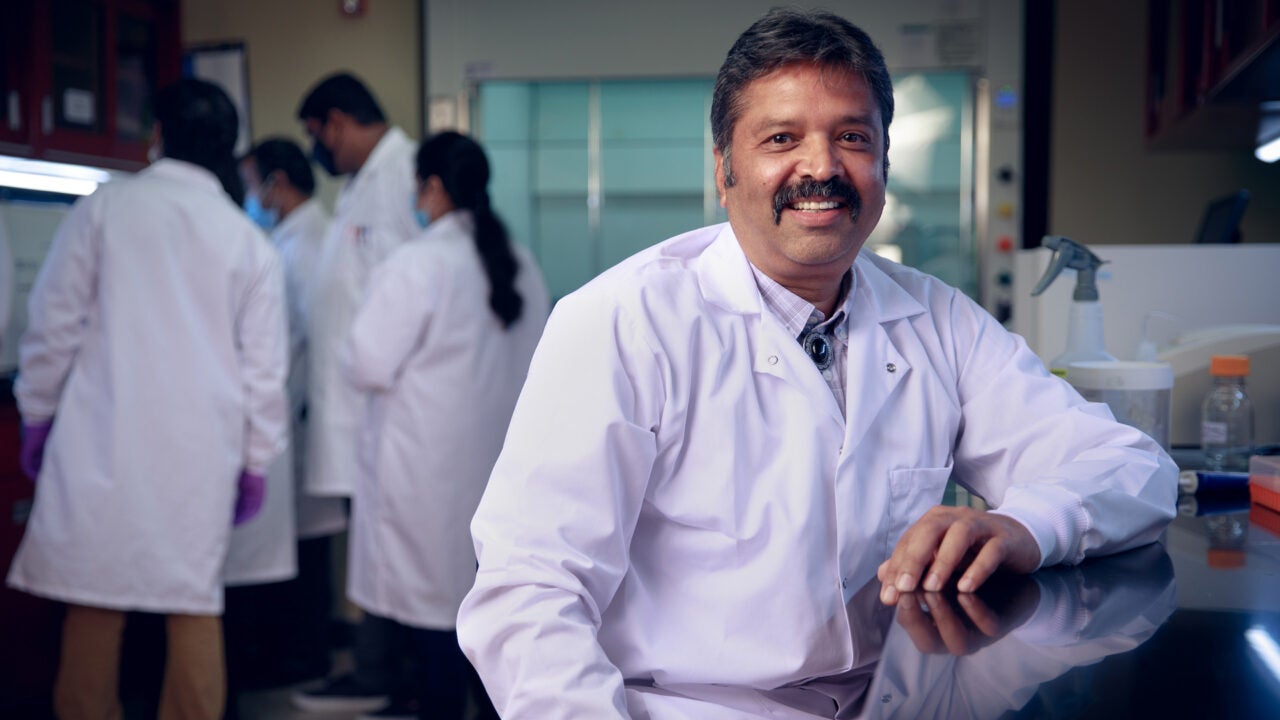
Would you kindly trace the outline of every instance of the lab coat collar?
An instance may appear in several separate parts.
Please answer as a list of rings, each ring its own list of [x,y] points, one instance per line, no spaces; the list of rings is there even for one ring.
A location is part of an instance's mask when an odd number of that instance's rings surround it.
[[[822,406],[833,422],[844,428],[846,448],[856,448],[884,403],[911,368],[904,354],[896,347],[885,325],[895,320],[926,312],[925,308],[889,275],[896,265],[860,252],[853,265],[854,276],[851,296],[845,301],[850,346],[859,348],[846,357],[846,411],[842,413],[824,379],[780,323],[762,322],[761,342],[753,364],[755,372],[772,375],[799,388]],[[748,261],[730,226],[725,224],[701,257],[696,270],[706,298],[733,313],[762,316],[763,300]]]
[[[140,172],[141,176],[154,176],[196,186],[218,194],[224,193],[222,184],[212,172],[198,165],[185,161],[168,158],[161,158]]]
[[[746,315],[762,313],[763,302],[750,265],[730,225],[725,223],[699,260],[697,268],[700,283],[708,300],[730,311]],[[885,268],[895,267],[887,261],[860,251],[853,266],[854,275],[851,296],[844,305],[850,315],[859,315],[883,323],[923,313],[926,309],[890,276]]]
[[[352,176],[352,180],[356,180],[369,169],[376,167],[387,162],[393,162],[395,157],[402,152],[405,146],[410,144],[408,137],[398,126],[391,126],[382,136],[365,162]]]
[[[699,257],[696,270],[699,282],[708,301],[732,312],[745,315],[758,314],[762,311],[762,299],[749,263],[730,225],[725,222],[709,247]]]
[[[926,308],[889,274],[896,265],[869,252],[861,251],[856,259],[853,267],[855,276],[853,286],[854,299],[846,305],[851,315],[857,313],[868,313],[880,324],[926,312]]]
[[[308,216],[324,210],[320,202],[313,197],[299,205],[276,225],[272,232],[272,237],[277,239],[285,237],[291,233],[299,226],[303,226],[307,221]]]
[[[426,228],[422,230],[420,237],[432,238],[454,236],[460,236],[469,237],[474,234],[474,218],[471,210],[461,209],[455,209],[431,221]]]

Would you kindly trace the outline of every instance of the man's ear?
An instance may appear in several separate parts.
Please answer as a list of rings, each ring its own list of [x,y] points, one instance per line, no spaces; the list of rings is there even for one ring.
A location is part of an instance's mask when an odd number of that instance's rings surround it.
[[[330,108],[326,116],[325,125],[330,125],[341,130],[345,130],[346,126],[351,120],[351,116],[344,112],[336,108]]]
[[[724,157],[722,152],[718,147],[713,150],[715,162],[714,171],[719,203],[722,208],[726,207],[726,197],[725,193],[726,187],[725,178]]]

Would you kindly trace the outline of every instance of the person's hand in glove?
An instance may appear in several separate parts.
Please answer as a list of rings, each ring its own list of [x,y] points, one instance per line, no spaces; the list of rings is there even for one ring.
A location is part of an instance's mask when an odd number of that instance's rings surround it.
[[[42,465],[44,450],[54,420],[50,419],[43,422],[31,424],[23,424],[21,430],[20,464],[23,471],[33,483],[37,479]]]
[[[247,471],[241,471],[238,482],[238,491],[233,519],[233,525],[239,525],[252,519],[261,511],[265,496],[265,478]]]

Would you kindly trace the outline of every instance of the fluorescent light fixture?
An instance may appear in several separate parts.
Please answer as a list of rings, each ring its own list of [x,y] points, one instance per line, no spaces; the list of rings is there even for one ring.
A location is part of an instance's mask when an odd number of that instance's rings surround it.
[[[1255,156],[1258,160],[1269,163],[1273,163],[1280,159],[1280,135],[1260,145],[1255,149]]]
[[[1257,655],[1276,679],[1280,682],[1280,648],[1275,639],[1265,628],[1255,625],[1243,633],[1251,648]]]
[[[1262,162],[1272,163],[1280,159],[1280,102],[1274,101],[1261,102],[1259,108],[1260,114],[1256,139],[1255,157]]]
[[[111,180],[111,174],[104,170],[86,166],[58,163],[20,158],[0,156],[0,186],[5,186],[37,191],[78,195],[87,195],[95,191],[98,185]]]

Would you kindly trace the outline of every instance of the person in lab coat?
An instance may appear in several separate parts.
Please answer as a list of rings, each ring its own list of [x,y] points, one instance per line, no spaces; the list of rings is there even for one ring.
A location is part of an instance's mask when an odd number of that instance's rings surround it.
[[[116,679],[126,610],[167,614],[167,657],[159,717],[220,718],[226,701],[219,615],[223,608],[222,571],[232,524],[252,519],[263,503],[263,474],[288,441],[284,384],[287,364],[282,272],[275,252],[218,181],[235,176],[236,111],[224,92],[210,83],[186,78],[161,90],[155,97],[153,154],[162,157],[135,177],[106,184],[74,206],[59,229],[30,294],[28,327],[20,342],[20,369],[14,390],[24,422],[23,464],[36,483],[35,506],[7,580],[16,589],[67,603],[54,705],[60,718],[119,717]]]
[[[271,468],[287,474],[282,484],[292,488],[289,494],[275,499],[284,507],[274,507],[269,493],[262,520],[271,519],[273,509],[281,520],[292,509],[295,523],[278,522],[275,527],[257,528],[266,523],[253,523],[236,530],[227,562],[228,585],[235,565],[240,565],[241,586],[228,589],[224,616],[230,688],[246,685],[279,685],[327,675],[330,667],[328,638],[333,609],[330,539],[347,527],[345,499],[311,495],[304,489],[307,401],[307,301],[330,215],[314,196],[315,179],[309,159],[298,145],[289,139],[271,138],[257,143],[239,160],[239,172],[246,189],[245,209],[251,218],[267,231],[283,262],[289,332],[289,371],[287,383],[291,422],[291,448]],[[277,558],[296,555],[296,572],[284,577],[266,577],[251,570],[283,564]]]
[[[353,384],[374,396],[364,423],[362,458],[366,467],[355,489],[348,597],[366,611],[411,627],[420,669],[415,698],[423,718],[462,718],[467,705],[469,666],[457,644],[455,621],[459,604],[475,579],[476,561],[468,526],[499,452],[511,414],[549,310],[549,296],[540,270],[530,253],[513,242],[490,206],[487,188],[490,174],[485,152],[474,140],[455,132],[443,132],[423,141],[417,155],[417,206],[429,223],[418,237],[394,251],[375,271],[368,293],[354,321],[346,348],[345,369]],[[477,681],[477,702],[489,705]]]
[[[400,128],[389,125],[380,105],[362,81],[347,73],[336,73],[318,82],[301,101],[297,114],[313,144],[312,158],[332,176],[347,176],[336,198],[334,215],[321,248],[307,310],[309,385],[305,489],[311,495],[350,497],[359,473],[358,448],[367,397],[343,378],[338,358],[373,267],[418,230],[411,202],[415,189],[413,164],[416,147]],[[355,673],[337,676],[319,687],[302,690],[293,696],[294,703],[304,710],[358,712],[379,709],[409,681],[390,659],[400,655],[396,647],[408,641],[383,617],[365,615],[355,633]]]
[[[548,322],[492,476],[472,524],[480,570],[457,620],[460,640],[502,717],[627,717],[626,685],[711,684],[773,688],[846,672],[861,665],[844,605],[870,582],[886,605],[918,587],[976,589],[998,566],[1017,573],[1151,542],[1175,514],[1176,466],[1151,438],[1114,420],[1106,405],[1087,403],[976,303],[935,278],[861,251],[883,208],[894,95],[882,55],[863,31],[831,13],[776,9],[739,36],[719,72],[711,112],[717,186],[729,223],[690,231],[638,253],[560,301]],[[993,511],[940,506],[949,477],[987,500]]]

